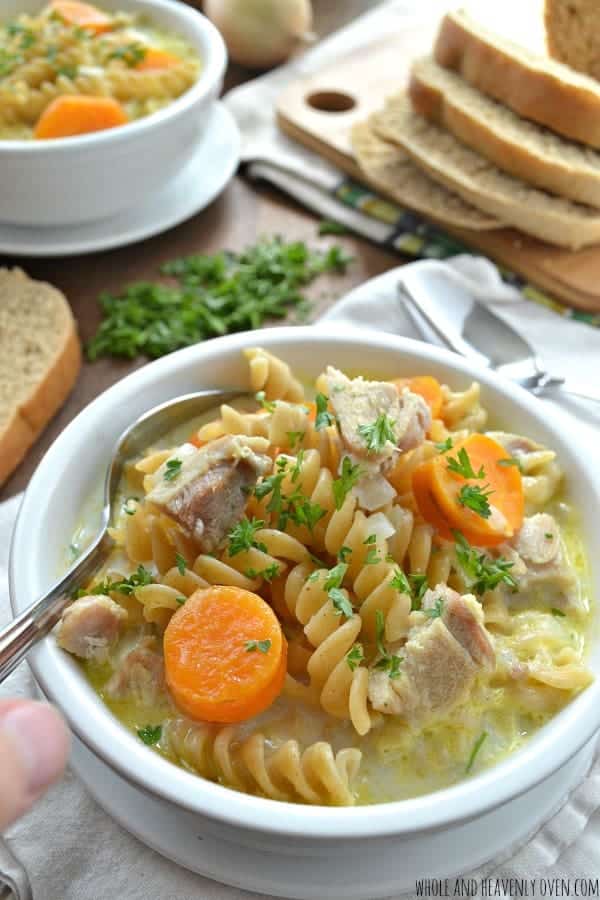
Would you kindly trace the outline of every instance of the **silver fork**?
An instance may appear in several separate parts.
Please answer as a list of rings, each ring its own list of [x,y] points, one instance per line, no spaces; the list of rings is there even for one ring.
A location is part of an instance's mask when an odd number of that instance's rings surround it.
[[[409,286],[405,281],[399,284],[399,291],[405,302],[406,308],[422,336],[428,337],[427,328],[447,347],[463,356],[474,360],[502,374],[538,396],[557,391],[570,395],[600,402],[600,385],[552,375],[545,367],[533,348],[516,330],[483,304],[477,303],[456,281],[446,282],[450,295],[456,303],[470,304],[470,309],[464,319],[460,330],[446,322],[442,325],[438,319],[439,315],[424,284],[415,278]]]

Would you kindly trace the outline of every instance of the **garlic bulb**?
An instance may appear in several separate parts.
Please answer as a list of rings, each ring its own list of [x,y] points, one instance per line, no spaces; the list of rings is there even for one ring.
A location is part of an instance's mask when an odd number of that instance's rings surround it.
[[[288,58],[300,41],[311,39],[312,9],[310,0],[205,0],[204,11],[221,32],[232,60],[242,65],[254,68],[266,68],[279,64]]]

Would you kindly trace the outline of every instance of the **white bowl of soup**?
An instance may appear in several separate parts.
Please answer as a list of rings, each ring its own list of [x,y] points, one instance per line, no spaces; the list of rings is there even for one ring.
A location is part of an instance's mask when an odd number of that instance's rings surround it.
[[[0,83],[0,222],[16,225],[69,225],[103,219],[138,204],[164,184],[186,164],[204,138],[209,109],[220,92],[227,56],[220,34],[202,14],[188,6],[163,0],[107,0],[95,6],[63,0],[8,0],[0,14],[0,41],[4,62]]]
[[[591,741],[600,724],[600,650],[594,625],[598,546],[598,476],[588,454],[564,421],[516,385],[441,349],[391,335],[322,326],[272,329],[230,336],[176,352],[132,374],[97,398],[61,434],[32,477],[16,525],[10,563],[12,603],[16,613],[47,588],[93,535],[99,516],[102,477],[116,438],[140,413],[171,398],[205,387],[241,387],[251,399],[204,414],[131,462],[114,526],[115,552],[103,570],[82,589],[58,629],[29,655],[42,691],[62,708],[76,734],[99,762],[174,813],[236,843],[273,851],[341,858],[385,845],[396,848],[400,872],[388,888],[426,874],[449,875],[481,862],[515,839],[525,810],[529,830],[568,787],[561,775]],[[99,605],[110,620],[108,632],[77,633],[77,618]],[[377,891],[354,886],[349,896],[377,896]]]

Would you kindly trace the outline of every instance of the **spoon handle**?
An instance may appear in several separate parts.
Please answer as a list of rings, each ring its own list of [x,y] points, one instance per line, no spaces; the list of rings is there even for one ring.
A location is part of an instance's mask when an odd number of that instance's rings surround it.
[[[113,546],[113,542],[105,530],[81,559],[71,568],[67,574],[44,595],[29,606],[0,632],[0,684],[12,672],[36,643],[51,631],[71,599],[73,591],[83,583],[87,583],[101,567]]]
[[[583,381],[572,378],[554,378],[546,376],[540,383],[538,393],[545,394],[550,394],[555,392],[562,393],[598,402],[600,402],[600,385],[596,384],[591,381]]]

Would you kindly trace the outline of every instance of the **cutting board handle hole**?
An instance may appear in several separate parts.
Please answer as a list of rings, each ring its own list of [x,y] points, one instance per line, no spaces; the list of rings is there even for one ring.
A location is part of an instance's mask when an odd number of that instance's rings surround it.
[[[348,111],[352,109],[357,105],[357,101],[350,95],[339,91],[320,91],[312,93],[305,98],[308,105],[317,110],[329,113],[339,113]]]

